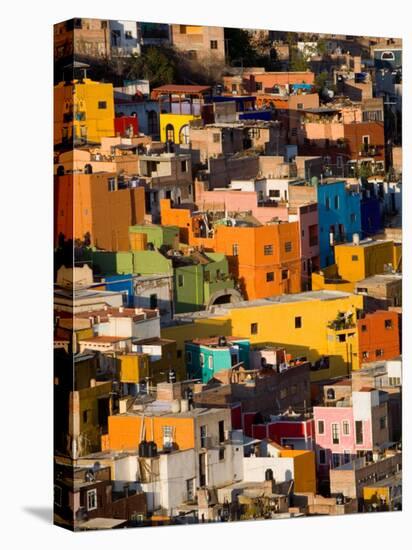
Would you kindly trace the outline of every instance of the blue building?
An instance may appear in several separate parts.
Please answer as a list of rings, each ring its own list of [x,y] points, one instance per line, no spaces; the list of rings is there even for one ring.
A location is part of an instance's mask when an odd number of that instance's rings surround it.
[[[188,378],[193,379],[198,379],[205,383],[212,379],[217,372],[230,369],[239,363],[243,363],[244,368],[249,369],[249,359],[250,341],[247,339],[220,336],[222,337],[193,340],[185,344],[185,355]]]
[[[317,186],[317,192],[319,224],[320,267],[326,267],[334,263],[334,244],[351,241],[355,233],[361,234],[361,197],[360,193],[352,191],[346,188],[346,182],[341,180],[327,180]]]
[[[362,184],[361,209],[361,220],[362,238],[366,238],[382,231],[383,229],[383,203],[377,195],[374,185],[372,183],[366,182]]]

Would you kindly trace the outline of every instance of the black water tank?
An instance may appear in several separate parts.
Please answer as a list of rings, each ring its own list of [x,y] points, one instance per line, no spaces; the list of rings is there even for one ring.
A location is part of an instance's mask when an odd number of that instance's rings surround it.
[[[151,441],[147,443],[147,457],[153,457],[157,456],[157,446],[155,442],[153,441]]]
[[[273,470],[271,469],[267,469],[265,472],[265,481],[273,481]]]
[[[142,440],[139,445],[138,448],[138,453],[140,457],[148,457],[148,442],[147,442],[144,440]]]

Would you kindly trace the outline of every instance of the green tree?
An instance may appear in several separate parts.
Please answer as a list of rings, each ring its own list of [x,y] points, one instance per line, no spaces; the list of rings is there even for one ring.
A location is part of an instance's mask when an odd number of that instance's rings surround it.
[[[326,71],[322,71],[322,72],[316,75],[315,78],[315,85],[318,92],[320,92],[325,86],[327,82],[328,78],[328,72]]]
[[[309,66],[308,62],[302,52],[296,47],[290,47],[289,60],[289,70],[299,72],[308,70]]]
[[[176,56],[174,51],[170,49],[165,50],[165,48],[150,47],[140,55],[132,55],[128,61],[126,72],[127,79],[149,79],[151,87],[155,87],[174,82],[176,76],[177,70]]]

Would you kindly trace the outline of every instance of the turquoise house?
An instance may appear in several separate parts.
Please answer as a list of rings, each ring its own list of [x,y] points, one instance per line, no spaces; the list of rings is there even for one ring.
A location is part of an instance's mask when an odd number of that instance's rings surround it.
[[[224,370],[228,370],[239,363],[243,363],[245,368],[249,370],[249,362],[250,340],[233,337],[217,337],[212,338],[193,340],[185,344],[185,355],[187,374],[189,379],[198,379],[205,383],[212,379],[216,373]]]

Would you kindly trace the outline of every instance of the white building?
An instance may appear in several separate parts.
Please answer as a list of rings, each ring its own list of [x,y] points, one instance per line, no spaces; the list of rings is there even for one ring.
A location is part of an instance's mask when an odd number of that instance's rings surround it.
[[[132,54],[140,54],[141,50],[140,45],[140,40],[138,32],[138,26],[137,22],[129,21],[118,21],[110,20],[111,48],[112,55],[119,56],[128,56]]]

